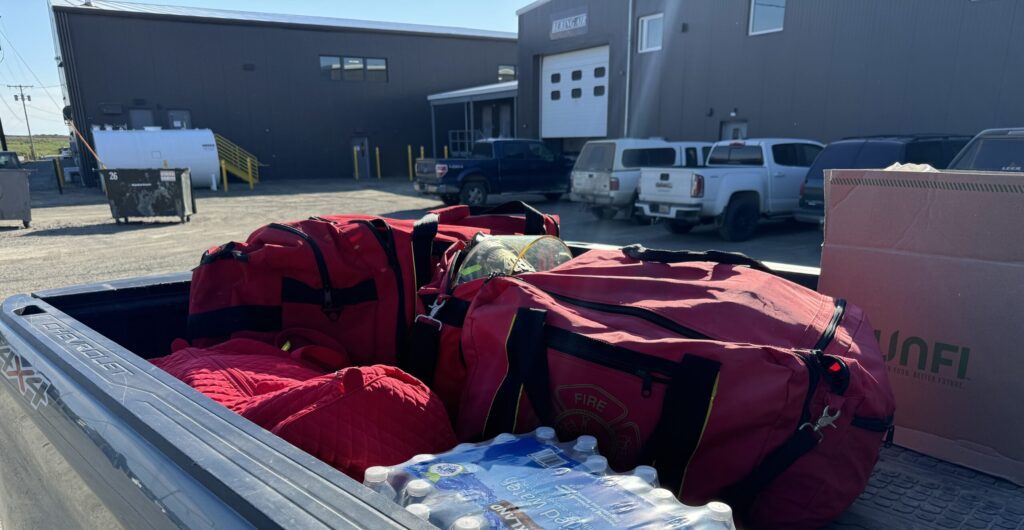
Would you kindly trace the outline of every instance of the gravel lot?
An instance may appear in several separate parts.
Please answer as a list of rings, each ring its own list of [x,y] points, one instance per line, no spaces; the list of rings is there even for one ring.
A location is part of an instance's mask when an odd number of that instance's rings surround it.
[[[187,270],[196,265],[203,250],[230,240],[244,239],[254,228],[272,221],[304,218],[327,213],[366,213],[414,219],[440,202],[413,194],[407,181],[386,179],[382,181],[313,181],[262,183],[253,192],[240,185],[233,185],[230,193],[197,191],[197,213],[188,224],[179,224],[171,219],[134,220],[127,225],[115,225],[105,200],[98,190],[69,189],[63,196],[50,192],[33,193],[33,228],[21,230],[19,222],[0,221],[0,300],[13,294],[68,285]],[[546,202],[541,196],[492,196],[492,204],[516,198],[530,202],[543,211],[561,215],[563,237],[570,240],[615,244],[641,243],[652,248],[704,250],[713,248],[743,252],[762,260],[817,266],[820,258],[821,233],[816,227],[788,222],[764,223],[755,239],[742,243],[727,243],[710,227],[700,228],[687,235],[672,235],[662,226],[641,226],[625,219],[598,221],[578,205],[566,201]]]

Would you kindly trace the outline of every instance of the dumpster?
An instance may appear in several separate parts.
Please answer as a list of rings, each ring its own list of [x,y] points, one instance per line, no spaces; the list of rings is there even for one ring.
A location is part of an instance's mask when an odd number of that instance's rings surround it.
[[[104,169],[99,171],[103,182],[113,218],[119,223],[134,217],[178,217],[181,222],[187,222],[196,211],[195,201],[192,193],[190,171],[186,169]]]
[[[29,175],[30,171],[21,169],[0,169],[0,220],[20,220],[25,228],[29,228],[31,221],[31,214],[29,184]]]

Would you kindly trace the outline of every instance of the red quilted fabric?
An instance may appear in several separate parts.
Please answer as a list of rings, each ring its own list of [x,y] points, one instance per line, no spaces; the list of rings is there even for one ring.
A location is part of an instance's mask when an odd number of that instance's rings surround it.
[[[274,425],[272,432],[354,478],[361,481],[365,468],[374,465],[394,465],[407,460],[416,454],[444,452],[457,443],[444,406],[425,384],[396,367],[377,365],[368,367],[352,367],[299,384],[253,402],[238,412],[260,426]]]
[[[352,367],[325,374],[315,366],[271,345],[251,339],[233,339],[209,348],[183,348],[168,356],[151,360],[154,364],[230,409],[358,480],[362,480],[364,470],[371,465],[393,465],[407,460],[416,454],[443,452],[457,443],[444,406],[424,383],[397,368],[389,366]]]

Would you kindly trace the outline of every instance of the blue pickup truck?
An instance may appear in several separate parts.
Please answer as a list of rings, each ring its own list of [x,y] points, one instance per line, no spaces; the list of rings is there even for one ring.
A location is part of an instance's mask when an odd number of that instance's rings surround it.
[[[492,139],[475,142],[470,158],[421,159],[417,161],[415,188],[420,193],[439,197],[447,205],[462,204],[477,206],[486,204],[488,194],[507,193],[540,193],[550,200],[556,200],[568,192],[570,172],[574,163],[570,160],[554,154],[544,143],[538,140],[506,139]]]

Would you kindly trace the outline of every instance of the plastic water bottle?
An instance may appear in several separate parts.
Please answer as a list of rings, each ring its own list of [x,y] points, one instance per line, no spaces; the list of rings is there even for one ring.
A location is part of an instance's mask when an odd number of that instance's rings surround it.
[[[411,464],[417,464],[433,460],[436,456],[432,454],[416,454],[410,461]]]
[[[427,480],[419,479],[413,479],[404,487],[401,505],[406,506],[417,503],[422,503],[427,496],[433,491],[433,486]]]
[[[451,527],[452,530],[481,530],[484,528],[485,522],[483,518],[478,516],[472,515],[474,516],[467,516],[461,517],[455,521]]]
[[[653,466],[642,465],[635,468],[632,473],[633,475],[642,479],[653,487],[657,488],[659,485],[657,471]]]
[[[700,522],[694,526],[695,529],[704,530],[735,530],[732,510],[730,506],[721,502],[710,502],[704,508]]]
[[[425,504],[419,503],[414,503],[406,506],[406,510],[411,513],[423,520],[429,521],[431,511],[429,506]]]
[[[554,444],[558,442],[554,428],[542,426],[537,428],[535,431],[535,437],[537,441],[543,444]]]
[[[363,484],[372,490],[384,496],[393,503],[396,499],[397,493],[388,481],[389,475],[389,468],[381,466],[373,466],[365,469]]]
[[[660,505],[678,505],[678,503],[674,493],[669,490],[661,488],[654,488],[644,495],[649,501],[657,506]]]
[[[587,457],[582,466],[590,473],[595,475],[602,476],[606,474],[608,470],[608,462],[606,457],[598,455],[592,455]]]
[[[492,444],[500,444],[509,443],[514,441],[518,439],[516,435],[509,433],[501,433],[492,440]]]
[[[587,435],[583,435],[578,437],[572,449],[572,456],[577,459],[583,461],[589,456],[597,454],[597,441],[595,437]]]

